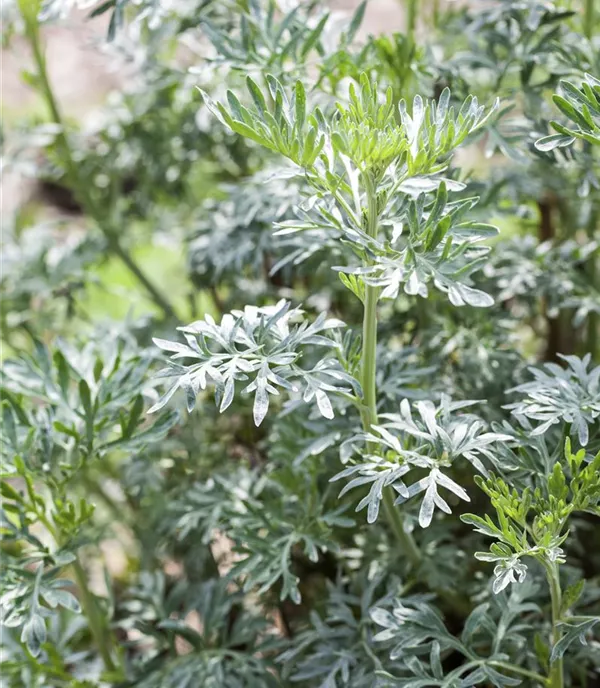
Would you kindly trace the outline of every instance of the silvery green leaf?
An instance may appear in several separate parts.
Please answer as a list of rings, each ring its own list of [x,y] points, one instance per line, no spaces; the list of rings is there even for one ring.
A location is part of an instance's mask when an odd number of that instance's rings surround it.
[[[332,419],[334,416],[333,409],[330,401],[327,395],[321,390],[316,390],[316,398],[319,409],[321,413],[325,418]]]
[[[495,442],[512,439],[507,434],[482,432],[485,427],[481,420],[473,414],[456,414],[455,412],[477,403],[472,401],[452,402],[444,395],[437,407],[431,401],[421,400],[416,404],[420,418],[417,422],[413,417],[408,399],[403,400],[400,405],[400,414],[381,413],[381,426],[388,432],[394,430],[418,439],[418,450],[403,450],[399,453],[411,461],[434,467],[438,462],[452,461],[462,455],[475,465],[481,464],[478,460],[479,454],[490,459],[490,446]],[[466,495],[454,482],[454,487],[450,487],[452,480],[443,474],[437,473],[442,484],[449,480],[444,486],[453,491],[464,500]],[[387,445],[398,451],[398,445],[390,443],[388,438]]]
[[[185,345],[178,342],[173,342],[166,340],[158,338],[153,338],[154,344],[163,350],[180,354],[184,356],[188,356],[195,357],[198,352],[190,347]]]
[[[316,346],[333,349],[337,346],[335,341],[322,333],[342,327],[343,323],[337,319],[328,319],[323,313],[312,323],[303,320],[303,311],[283,299],[272,306],[247,306],[242,310],[224,314],[219,325],[208,313],[203,320],[181,328],[187,341],[187,345],[160,339],[156,340],[157,346],[171,353],[171,367],[161,371],[160,376],[175,379],[164,395],[149,411],[153,412],[165,406],[178,388],[184,389],[189,412],[195,407],[197,394],[211,383],[215,386],[215,394],[221,412],[227,409],[235,398],[236,382],[247,381],[244,392],[255,394],[253,414],[256,425],[262,423],[269,407],[269,395],[278,395],[280,388],[293,393],[303,386],[305,391],[304,397],[307,403],[315,399],[321,414],[328,418],[333,418],[333,407],[328,393],[346,393],[351,390],[343,383],[348,383],[358,391],[360,386],[353,378],[343,371],[335,358],[324,358],[312,369],[306,370],[297,365],[307,347]],[[173,363],[176,358],[189,358],[191,362],[184,365]]]
[[[55,608],[59,606],[76,613],[81,613],[81,607],[76,597],[68,591],[55,587],[51,588],[47,588],[42,591],[41,595],[51,608]]]
[[[449,301],[456,306],[462,306],[466,304],[476,307],[488,307],[494,304],[493,298],[484,292],[461,284],[451,285],[448,291]]]
[[[464,489],[449,477],[439,471],[437,471],[435,475],[435,480],[440,486],[444,487],[452,492],[461,499],[468,502],[470,499],[468,495]]]
[[[35,657],[39,656],[41,650],[41,646],[46,642],[47,634],[45,623],[41,615],[33,613],[24,625],[21,634],[21,640],[27,647],[30,653]]]
[[[234,380],[232,376],[231,376],[226,379],[220,406],[219,409],[221,413],[228,408],[231,404],[233,400],[234,396]]]
[[[432,191],[438,188],[441,181],[434,177],[412,177],[403,182],[399,187],[399,191],[409,194],[415,197],[424,192]]]
[[[501,532],[493,523],[487,514],[485,519],[473,514],[463,514],[460,518],[465,523],[475,526],[475,531],[490,537],[497,537]]]
[[[431,401],[417,401],[416,407],[420,414],[428,430],[432,437],[436,437],[438,432],[438,426],[436,420],[436,411],[435,407]]]
[[[432,480],[430,480],[421,504],[419,515],[419,525],[423,528],[427,528],[431,523],[435,506],[435,499],[437,495],[437,488],[436,483]]]
[[[253,414],[255,425],[258,426],[262,423],[268,411],[269,403],[269,396],[267,390],[267,385],[266,378],[258,378],[256,384],[256,390],[253,408]]]
[[[539,422],[538,426],[533,429],[533,434],[541,434],[554,424],[567,423],[571,424],[571,434],[576,435],[581,445],[586,446],[589,440],[589,426],[594,426],[600,417],[600,366],[589,368],[592,358],[587,354],[583,359],[573,356],[560,356],[568,363],[566,368],[548,363],[539,368],[529,368],[534,380],[510,389],[507,393],[519,393],[523,396],[521,400],[506,406],[513,414],[526,417]]]
[[[576,139],[574,136],[566,136],[563,134],[553,134],[548,136],[543,137],[536,141],[535,146],[537,149],[543,152],[548,152],[557,148],[570,146]]]
[[[474,556],[477,560],[486,562],[490,563],[498,561],[504,561],[505,557],[503,556],[493,554],[489,552],[476,552]]]
[[[356,512],[368,506],[367,521],[372,524],[377,518],[384,488],[389,488],[393,487],[402,494],[407,494],[407,489],[400,478],[411,469],[407,466],[385,461],[376,456],[371,460],[366,460],[358,465],[348,467],[333,477],[330,482],[339,480],[358,473],[359,475],[351,480],[344,486],[339,494],[340,498],[351,490],[364,485],[371,484],[369,492],[357,505]]]
[[[583,645],[587,644],[586,636],[596,624],[600,622],[600,618],[595,616],[573,623],[561,622],[558,627],[563,635],[557,643],[552,647],[552,651],[550,657],[550,662],[553,663],[562,658],[565,652],[574,642],[578,641]]]
[[[164,407],[168,402],[180,385],[178,379],[167,391],[148,411],[149,414],[154,413],[158,411]]]
[[[506,588],[511,583],[522,583],[525,579],[527,572],[527,567],[515,556],[502,560],[494,569],[494,579],[492,587],[494,594],[497,594]]]

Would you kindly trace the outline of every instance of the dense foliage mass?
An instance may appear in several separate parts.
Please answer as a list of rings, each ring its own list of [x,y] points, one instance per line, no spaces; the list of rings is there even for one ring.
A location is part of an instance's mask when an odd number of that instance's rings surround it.
[[[284,686],[319,688],[508,686],[594,688],[600,680],[600,17],[593,0],[507,0],[461,5],[406,0],[406,33],[367,36],[364,3],[343,20],[319,2],[108,0],[86,11],[109,26],[103,51],[126,75],[99,115],[82,126],[64,116],[44,55],[44,25],[67,18],[72,2],[21,0],[5,7],[5,40],[28,45],[32,64],[22,77],[39,98],[40,112],[6,125],[4,169],[36,180],[37,190],[4,230],[2,290],[2,686],[9,688],[254,688]]]

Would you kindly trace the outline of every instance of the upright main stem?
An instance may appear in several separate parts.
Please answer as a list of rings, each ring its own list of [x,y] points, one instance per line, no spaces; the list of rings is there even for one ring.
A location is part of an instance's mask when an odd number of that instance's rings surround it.
[[[363,411],[361,415],[364,430],[369,431],[372,425],[377,423],[377,402],[376,381],[377,359],[377,307],[380,291],[380,287],[365,285],[362,349],[361,383],[363,388]],[[402,549],[413,566],[417,566],[421,561],[422,555],[411,534],[405,529],[401,512],[394,505],[394,496],[391,488],[383,488],[383,506],[386,517]],[[367,233],[373,238],[377,237],[379,213],[378,215],[376,190],[369,172],[363,174],[365,188],[367,195]]]
[[[600,318],[597,313],[591,312],[588,316],[587,347],[587,352],[591,354],[593,361],[600,353],[598,342],[598,337],[600,326]],[[600,258],[592,254],[588,264],[588,275],[590,283],[596,290],[600,291]],[[590,217],[588,227],[588,237],[590,241],[594,241],[598,222],[600,222],[600,214],[593,205],[590,211]]]
[[[558,568],[557,564],[547,564],[546,569],[547,577],[550,589],[551,599],[552,621],[552,641],[554,646],[560,641],[562,634],[558,625],[561,620],[561,612],[562,596]],[[551,666],[550,671],[549,682],[550,688],[563,688],[564,684],[563,679],[563,658],[556,660]]]
[[[109,250],[121,260],[146,290],[153,302],[162,310],[166,317],[175,318],[175,313],[170,303],[147,277],[128,251],[120,243],[117,232],[110,221],[107,221],[106,209],[97,207],[86,188],[79,183],[78,171],[74,160],[61,113],[50,83],[40,37],[37,15],[37,5],[29,0],[22,0],[21,7],[26,27],[26,34],[32,49],[41,91],[45,100],[52,119],[60,128],[57,138],[67,178],[73,192],[87,214],[94,218],[99,228],[106,237]]]
[[[380,289],[366,284],[365,290],[364,313],[363,319],[362,380],[364,408],[363,424],[367,430],[373,425],[377,423],[376,371],[377,359],[377,306]]]

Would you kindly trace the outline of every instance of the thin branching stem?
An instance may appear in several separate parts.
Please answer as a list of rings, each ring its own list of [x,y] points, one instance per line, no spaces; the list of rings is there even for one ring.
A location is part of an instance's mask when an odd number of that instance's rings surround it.
[[[122,245],[118,237],[118,231],[109,218],[105,210],[98,208],[85,184],[80,183],[78,170],[74,160],[64,121],[49,79],[46,60],[44,55],[37,16],[37,3],[21,0],[21,10],[25,25],[25,32],[32,51],[36,67],[40,91],[48,108],[52,120],[59,128],[57,135],[57,146],[71,190],[87,215],[94,219],[107,241],[109,251],[119,258],[144,288],[152,300],[167,318],[176,318],[175,312],[169,301],[149,279],[132,256]]]
[[[114,660],[112,651],[114,643],[107,620],[99,606],[97,600],[89,589],[87,576],[78,556],[76,554],[71,566],[74,573],[79,593],[79,599],[84,614],[87,619],[90,632],[107,671],[112,672],[118,672],[118,667]],[[33,506],[38,519],[44,526],[59,547],[64,545],[63,539],[44,512]]]
[[[89,589],[87,582],[87,575],[78,558],[76,558],[72,565],[80,595],[81,606],[88,621],[89,627],[105,667],[107,671],[113,672],[117,671],[117,666],[114,661],[111,653],[112,641],[111,633],[108,627],[107,620],[99,606],[98,602]]]

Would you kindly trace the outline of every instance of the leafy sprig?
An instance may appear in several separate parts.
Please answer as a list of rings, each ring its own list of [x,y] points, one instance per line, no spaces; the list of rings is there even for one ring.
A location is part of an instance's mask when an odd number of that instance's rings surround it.
[[[488,553],[476,553],[478,560],[495,563],[493,591],[497,594],[511,583],[522,582],[525,578],[528,568],[522,561],[522,557],[531,557],[538,560],[547,567],[565,561],[562,546],[568,535],[567,524],[572,514],[582,510],[599,516],[600,488],[600,453],[589,463],[585,463],[585,449],[580,449],[576,454],[572,453],[570,439],[565,442],[564,460],[555,463],[542,488],[518,490],[509,486],[503,479],[493,476],[487,479],[476,477],[478,484],[488,496],[497,514],[497,524],[488,515],[483,518],[474,514],[467,514],[461,517],[464,522],[474,525],[477,531],[496,540]]]
[[[446,89],[438,101],[424,102],[420,96],[415,97],[411,110],[403,100],[399,106],[399,124],[395,117],[391,88],[387,90],[385,102],[380,102],[376,84],[371,84],[366,75],[361,75],[359,92],[351,84],[348,104],[338,103],[330,124],[319,107],[309,108],[305,88],[301,81],[297,81],[291,95],[287,94],[281,83],[269,74],[266,93],[248,76],[246,84],[254,106],[246,108],[230,90],[227,95],[228,105],[213,102],[209,95],[202,92],[206,104],[219,120],[233,131],[279,153],[307,170],[321,167],[323,173],[345,157],[361,172],[377,169],[381,174],[392,163],[405,166],[404,176],[410,177],[444,168],[437,161],[444,158],[470,135],[483,127],[493,114],[494,108],[487,110],[473,97],[467,98],[457,112],[450,104],[450,91]]]
[[[569,81],[564,80],[560,81],[560,92],[553,96],[554,103],[569,121],[567,126],[553,120],[549,123],[557,133],[540,139],[535,143],[538,149],[544,151],[551,150],[557,147],[570,146],[577,138],[595,145],[600,145],[600,81],[590,74],[586,74],[579,88]]]
[[[185,390],[188,412],[194,409],[198,393],[211,382],[215,387],[216,400],[221,412],[225,411],[233,401],[237,382],[249,381],[242,392],[249,394],[254,392],[253,412],[255,424],[260,425],[268,412],[270,395],[279,395],[279,388],[292,392],[303,391],[304,402],[315,401],[323,417],[332,418],[334,412],[328,393],[348,393],[359,384],[340,368],[335,359],[323,359],[311,368],[301,368],[300,363],[307,346],[322,346],[335,349],[336,342],[321,333],[344,325],[340,320],[327,319],[323,313],[312,323],[291,324],[303,314],[299,308],[291,309],[291,303],[282,300],[276,305],[259,308],[247,306],[244,311],[235,311],[224,316],[218,325],[209,314],[203,320],[179,329],[184,333],[186,344],[155,338],[154,342],[159,348],[172,353],[169,366],[158,373],[157,378],[176,378],[165,393],[149,412],[155,412],[163,407],[178,389]],[[177,363],[181,358],[196,361],[188,365]]]
[[[409,200],[385,214],[381,222],[384,230],[389,228],[389,234],[381,239],[354,235],[347,237],[354,241],[352,248],[365,265],[361,267],[339,267],[333,268],[346,275],[360,275],[365,283],[382,288],[381,298],[397,298],[401,286],[408,295],[428,297],[428,283],[432,282],[436,288],[445,293],[454,306],[468,305],[482,307],[493,305],[493,298],[484,292],[468,285],[469,275],[481,267],[489,250],[487,246],[478,247],[474,245],[497,234],[496,227],[482,223],[466,220],[464,216],[475,206],[477,199],[449,201],[446,183],[442,180],[434,196],[420,192],[415,201]],[[435,186],[436,182],[423,178],[417,187]]]
[[[453,305],[489,306],[493,299],[468,284],[470,274],[480,268],[489,248],[472,245],[496,234],[495,228],[487,224],[467,221],[464,216],[474,206],[476,199],[453,202],[448,200],[448,188],[463,188],[460,184],[439,177],[452,151],[468,137],[484,127],[495,109],[486,110],[470,96],[456,113],[450,102],[450,92],[446,89],[437,101],[424,102],[420,96],[415,97],[410,112],[406,103],[400,101],[398,119],[395,115],[391,89],[387,90],[385,102],[380,102],[376,86],[363,74],[358,92],[351,84],[348,103],[338,103],[330,123],[319,107],[309,110],[303,83],[298,81],[290,98],[275,77],[267,77],[268,93],[264,93],[252,79],[246,79],[254,107],[246,108],[230,91],[227,107],[204,96],[206,104],[224,124],[234,131],[288,158],[306,171],[306,179],[316,192],[299,221],[291,220],[279,224],[279,234],[327,230],[347,243],[363,264],[359,267],[338,268],[343,273],[360,275],[363,282],[384,288],[382,297],[396,297],[401,283],[408,294],[427,296],[427,283],[433,281],[437,288],[448,293]],[[367,231],[363,215],[372,184],[377,184],[377,204],[380,211],[379,226],[386,236],[373,235]],[[437,189],[432,199],[426,194]]]
[[[515,387],[508,392],[525,394],[524,398],[506,406],[514,415],[523,416],[541,423],[534,428],[533,435],[542,435],[552,426],[561,423],[567,424],[571,436],[576,436],[583,447],[589,444],[591,427],[593,437],[600,413],[600,366],[590,368],[591,356],[588,352],[582,359],[575,356],[559,356],[568,364],[565,369],[554,363],[546,363],[540,368],[529,368],[535,380]]]
[[[376,673],[390,684],[415,688],[422,686],[449,686],[455,684],[467,687],[490,684],[498,688],[522,685],[519,675],[543,681],[544,677],[522,666],[510,662],[506,652],[511,644],[523,645],[525,627],[519,621],[524,613],[540,611],[536,604],[522,599],[528,595],[513,594],[503,600],[504,606],[500,614],[488,602],[475,607],[466,619],[461,637],[456,637],[450,632],[438,612],[426,599],[395,598],[392,605],[374,607],[370,612],[372,620],[380,629],[374,638],[375,643],[385,646],[392,660],[399,663],[402,669],[393,673],[386,667]],[[464,658],[460,666],[450,672],[444,669],[444,659],[454,652]],[[525,592],[531,594],[531,588]]]
[[[354,476],[341,491],[340,497],[353,489],[370,485],[369,493],[357,504],[356,511],[367,508],[367,519],[370,524],[377,519],[384,488],[390,486],[398,493],[395,504],[401,504],[424,492],[419,513],[419,525],[424,528],[430,525],[436,507],[447,513],[451,513],[450,507],[437,490],[442,487],[464,501],[471,501],[466,491],[443,471],[449,469],[457,459],[464,457],[480,472],[487,473],[480,457],[493,460],[490,444],[511,438],[505,434],[484,432],[484,423],[473,414],[454,414],[476,403],[472,401],[454,402],[443,396],[438,406],[429,401],[418,401],[415,405],[419,417],[414,418],[408,400],[402,400],[399,414],[380,414],[384,424],[372,426],[371,432],[361,434],[342,445],[344,460],[360,447],[359,458],[351,460],[351,465],[333,477],[332,481]],[[404,479],[406,475],[421,474],[425,470],[427,475],[407,485]],[[366,442],[366,452],[362,448]]]

